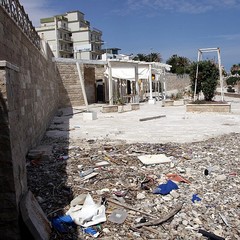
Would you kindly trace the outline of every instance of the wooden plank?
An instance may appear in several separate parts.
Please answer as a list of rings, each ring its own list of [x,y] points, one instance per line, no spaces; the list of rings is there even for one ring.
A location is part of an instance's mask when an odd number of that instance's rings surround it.
[[[157,119],[162,118],[167,116],[165,115],[160,115],[158,116],[148,117],[139,119],[139,121],[145,121]]]

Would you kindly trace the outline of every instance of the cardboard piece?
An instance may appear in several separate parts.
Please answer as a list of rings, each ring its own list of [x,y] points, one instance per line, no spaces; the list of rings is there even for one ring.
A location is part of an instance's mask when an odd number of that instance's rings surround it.
[[[167,163],[171,162],[171,159],[164,154],[158,154],[156,155],[146,155],[138,156],[138,158],[144,165],[159,164],[163,163]]]
[[[44,213],[31,191],[28,191],[23,197],[20,203],[20,208],[23,220],[35,240],[48,240],[50,237],[51,231],[51,227],[50,223]]]

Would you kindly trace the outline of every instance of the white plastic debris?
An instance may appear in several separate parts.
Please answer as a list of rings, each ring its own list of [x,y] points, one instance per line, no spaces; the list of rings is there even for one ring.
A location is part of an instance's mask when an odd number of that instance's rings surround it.
[[[105,208],[105,206],[104,205],[96,204],[93,200],[90,194],[87,194],[83,205],[77,205],[73,207],[70,208],[66,214],[66,215],[70,215],[73,220],[75,223],[75,224],[79,225],[83,227],[87,227],[95,225],[106,221]]]

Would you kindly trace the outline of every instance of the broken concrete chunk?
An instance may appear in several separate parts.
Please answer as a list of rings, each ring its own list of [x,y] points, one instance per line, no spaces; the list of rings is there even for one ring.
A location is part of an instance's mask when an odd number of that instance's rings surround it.
[[[28,152],[27,157],[30,160],[34,160],[39,159],[37,160],[42,160],[46,161],[49,160],[50,156],[52,153],[52,146],[46,145],[41,145],[36,148],[32,149]]]
[[[145,165],[158,164],[163,163],[167,163],[171,162],[171,159],[164,154],[158,154],[156,155],[146,155],[138,156],[138,159]]]
[[[46,240],[50,238],[51,230],[51,225],[37,201],[31,191],[28,191],[24,196],[21,201],[20,204],[20,208],[23,220],[27,227],[31,233],[34,239],[39,240]]]
[[[221,174],[223,175],[218,175],[216,178],[217,181],[225,181],[227,179],[226,175],[225,175]]]

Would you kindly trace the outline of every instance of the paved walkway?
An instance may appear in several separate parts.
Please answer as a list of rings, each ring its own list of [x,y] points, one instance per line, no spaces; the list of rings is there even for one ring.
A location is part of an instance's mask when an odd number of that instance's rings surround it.
[[[140,110],[117,113],[101,113],[101,105],[91,105],[89,110],[97,112],[97,120],[87,121],[83,119],[83,114],[77,112],[81,111],[82,107],[70,109],[71,108],[62,109],[65,115],[72,111],[78,114],[74,114],[70,119],[69,116],[64,116],[60,118],[56,118],[53,120],[64,121],[64,124],[57,125],[56,127],[71,131],[64,131],[52,130],[47,132],[47,136],[66,136],[72,139],[84,138],[89,139],[101,139],[105,138],[125,140],[129,143],[138,142],[158,143],[177,142],[179,143],[201,141],[216,136],[233,132],[240,132],[240,99],[225,97],[225,100],[231,103],[231,113],[192,113],[186,112],[186,106],[182,105],[178,106],[162,107],[162,102],[157,102],[154,106],[144,102],[140,104]],[[139,121],[140,118],[159,116],[162,115],[167,115],[164,117],[146,121]]]

